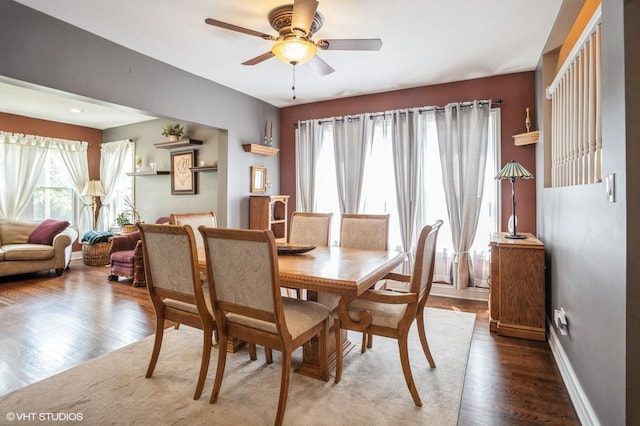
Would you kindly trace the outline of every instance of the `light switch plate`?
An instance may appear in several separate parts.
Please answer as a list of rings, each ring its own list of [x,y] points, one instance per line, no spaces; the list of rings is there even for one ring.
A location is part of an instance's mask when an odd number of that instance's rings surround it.
[[[605,188],[608,202],[613,203],[615,203],[615,174],[608,174],[605,180]]]

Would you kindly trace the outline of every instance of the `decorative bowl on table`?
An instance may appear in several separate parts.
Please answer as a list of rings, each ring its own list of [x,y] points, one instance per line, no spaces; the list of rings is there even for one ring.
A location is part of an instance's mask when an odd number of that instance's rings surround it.
[[[277,245],[277,250],[279,255],[293,255],[306,253],[316,248],[316,246],[291,245]]]

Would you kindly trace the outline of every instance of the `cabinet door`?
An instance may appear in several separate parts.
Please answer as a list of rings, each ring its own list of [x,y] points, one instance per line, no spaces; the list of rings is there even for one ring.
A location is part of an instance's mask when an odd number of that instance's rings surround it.
[[[500,286],[499,334],[516,335],[516,337],[536,338],[536,340],[544,340],[545,330],[545,299],[544,276],[544,250],[533,248],[521,248],[500,247]]]

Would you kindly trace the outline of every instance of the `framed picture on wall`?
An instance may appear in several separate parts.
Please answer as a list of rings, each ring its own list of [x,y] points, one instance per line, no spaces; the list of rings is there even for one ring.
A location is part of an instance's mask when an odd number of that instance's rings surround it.
[[[267,169],[264,167],[255,166],[251,166],[251,184],[250,193],[265,193],[266,191],[267,173]]]
[[[171,152],[171,195],[192,194],[196,194],[197,191],[195,175],[190,168],[195,166],[196,162],[196,150],[189,150],[187,151]]]

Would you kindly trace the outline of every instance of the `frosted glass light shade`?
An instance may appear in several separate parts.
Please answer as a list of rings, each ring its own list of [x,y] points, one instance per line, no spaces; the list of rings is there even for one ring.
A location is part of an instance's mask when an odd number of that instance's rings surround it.
[[[294,36],[290,36],[274,44],[272,48],[272,52],[278,59],[287,64],[298,65],[308,62],[317,53],[317,48],[313,43],[301,38]]]

